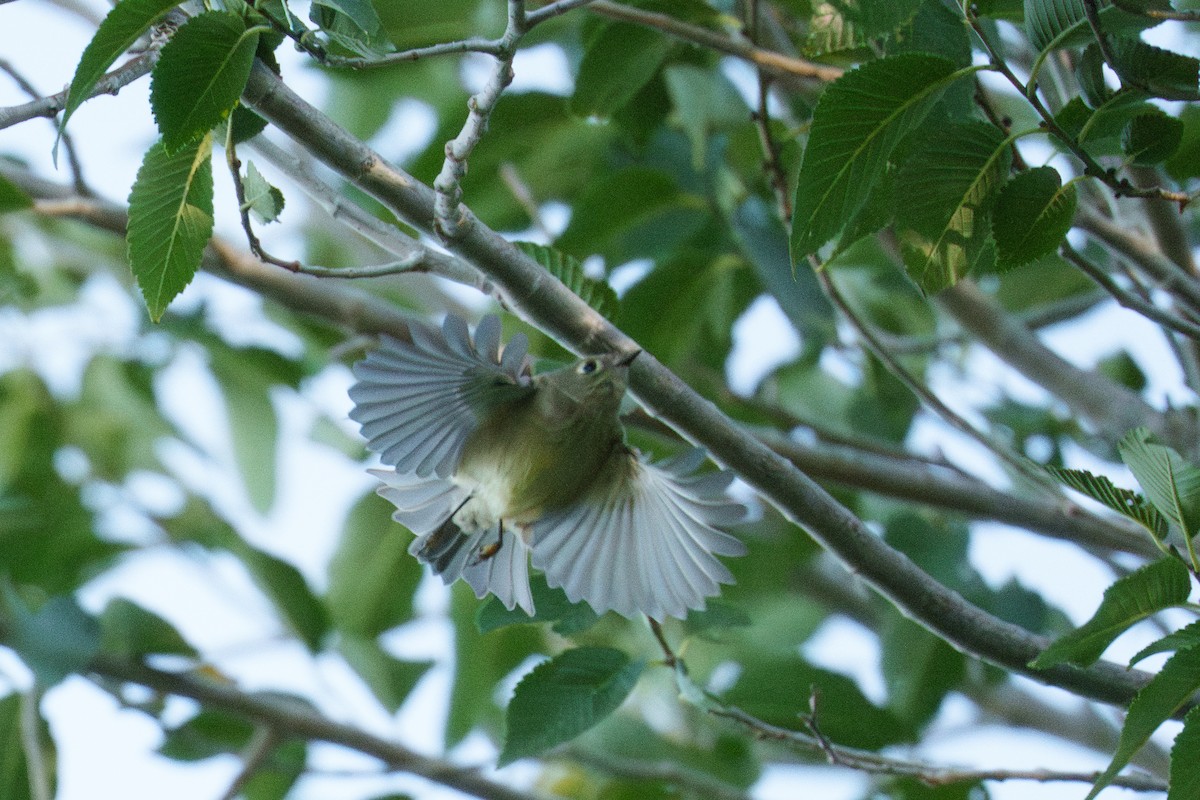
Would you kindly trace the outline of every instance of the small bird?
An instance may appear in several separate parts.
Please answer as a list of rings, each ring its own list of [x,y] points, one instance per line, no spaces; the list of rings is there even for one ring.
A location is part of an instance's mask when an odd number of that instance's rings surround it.
[[[696,473],[706,456],[699,448],[654,464],[626,444],[619,416],[629,365],[641,351],[588,356],[560,369],[533,375],[527,357],[528,340],[520,333],[501,349],[499,319],[491,314],[478,323],[473,340],[464,320],[448,314],[440,331],[418,323],[411,325],[411,343],[384,336],[379,347],[354,366],[351,418],[359,423],[368,447],[391,469],[369,470],[384,483],[377,492],[398,508],[392,517],[417,535],[409,551],[449,584],[462,577],[480,598],[491,592],[510,610],[519,605],[531,617],[535,610],[529,582],[530,560],[552,587],[561,587],[571,602],[586,601],[599,615],[611,609],[630,619],[641,613],[657,621],[699,609],[734,577],[714,555],[743,556],[744,543],[717,528],[742,521],[747,509],[727,496],[731,472]]]

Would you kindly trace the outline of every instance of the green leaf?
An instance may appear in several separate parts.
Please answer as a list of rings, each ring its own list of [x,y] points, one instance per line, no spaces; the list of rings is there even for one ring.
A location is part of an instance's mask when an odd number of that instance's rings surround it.
[[[900,27],[885,43],[885,52],[890,55],[905,52],[922,52],[947,58],[961,68],[971,65],[971,40],[968,26],[964,24],[961,16],[939,0],[926,0],[918,6],[916,13],[908,23]]]
[[[0,796],[8,800],[41,800],[32,794],[30,769],[31,765],[23,731],[22,704],[36,700],[13,693],[0,698]],[[54,769],[57,753],[48,725],[39,710],[37,714],[37,731],[38,745],[42,759],[41,766],[45,770],[44,778],[49,784],[50,796],[54,796],[57,770]]]
[[[672,42],[664,35],[650,28],[627,23],[613,22],[604,24],[602,30],[588,41],[576,77],[574,94],[571,99],[571,111],[580,116],[609,117],[628,103],[657,73],[673,47]]]
[[[677,119],[692,145],[693,165],[698,171],[703,169],[709,141],[712,134],[745,122],[749,116],[749,110],[744,100],[733,85],[721,72],[685,64],[668,66],[664,71],[665,84]]]
[[[333,42],[354,54],[370,58],[377,58],[395,49],[383,29],[382,22],[372,4],[366,0],[317,0],[310,7],[310,18]]]
[[[316,0],[315,4],[335,10],[346,17],[365,34],[372,37],[383,35],[381,20],[370,0]]]
[[[1065,469],[1048,465],[1047,470],[1064,484],[1101,503],[1107,507],[1141,524],[1158,539],[1165,537],[1167,530],[1166,520],[1144,496],[1132,490],[1117,487],[1106,477],[1098,476],[1084,470]]]
[[[291,364],[273,351],[255,347],[235,348],[217,346],[209,348],[210,366],[217,379],[225,400],[233,451],[251,503],[259,513],[266,514],[274,505],[278,467],[278,419],[270,394],[270,389]]]
[[[1147,113],[1136,116],[1127,124],[1122,137],[1122,146],[1126,154],[1130,157],[1133,164],[1144,166],[1151,166],[1167,160],[1180,146],[1184,127],[1182,121],[1164,113]]]
[[[246,174],[243,181],[247,207],[261,223],[268,223],[276,221],[283,210],[285,203],[285,199],[281,191],[276,187],[270,184],[261,174],[252,161],[248,161]]]
[[[526,625],[510,625],[482,636],[475,625],[479,602],[463,582],[458,582],[451,592],[451,618],[455,630],[454,676],[445,733],[445,745],[448,749],[459,743],[473,730],[479,727],[496,736],[500,736],[503,719],[495,700],[496,685],[533,654],[543,652],[544,638],[542,630]]]
[[[899,0],[895,2],[878,2],[874,0],[841,0],[814,4],[809,37],[805,45],[805,52],[809,55],[821,55],[861,47],[882,36],[896,32],[913,19],[922,0]]]
[[[1025,0],[1024,13],[1026,28],[1032,44],[1038,51],[1084,43],[1094,38],[1089,25],[1083,0]],[[1160,21],[1141,15],[1129,13],[1117,8],[1108,0],[1098,0],[1101,28],[1108,33],[1123,31],[1135,31],[1156,26]],[[1156,1],[1147,6],[1160,10],[1168,10],[1169,4]]]
[[[478,630],[483,635],[510,625],[544,622],[553,622],[552,630],[561,635],[570,635],[583,631],[595,624],[599,617],[586,603],[571,603],[560,588],[550,588],[541,574],[531,575],[530,582],[536,613],[531,617],[518,607],[509,610],[494,595],[479,607],[475,622]]]
[[[517,686],[506,713],[506,734],[504,746],[497,763],[502,766],[524,757],[535,756],[572,739],[595,725],[619,707],[634,687],[645,665],[643,661],[632,661],[621,651],[605,647],[581,647],[566,651],[534,668]]]
[[[905,263],[910,276],[927,293],[934,293],[952,285],[971,271],[991,267],[984,259],[993,251],[988,246],[988,210],[998,188],[1008,175],[1011,163],[1011,151],[1002,132],[990,124],[974,122],[938,127],[907,160],[898,173],[895,217]]]
[[[168,11],[178,5],[178,0],[121,0],[108,13],[82,55],[71,82],[59,126],[60,137],[70,118],[77,109],[91,94],[96,83],[117,58],[127,51],[150,26]]]
[[[1090,620],[1077,629],[1061,637],[1029,664],[1036,669],[1045,669],[1065,662],[1085,666],[1093,664],[1114,640],[1134,624],[1159,611],[1186,603],[1191,588],[1188,569],[1177,558],[1167,557],[1147,565],[1117,581],[1105,590],[1101,604]]]
[[[99,619],[101,634],[101,648],[104,652],[130,658],[137,658],[149,654],[172,654],[196,657],[197,653],[171,624],[156,614],[124,598],[113,598],[106,606]]]
[[[1083,94],[1083,98],[1090,107],[1097,108],[1104,104],[1113,94],[1113,90],[1108,86],[1104,76],[1104,60],[1098,44],[1093,43],[1086,47],[1080,56],[1076,69],[1077,79]]]
[[[835,338],[835,321],[832,307],[811,269],[791,269],[788,247],[787,232],[777,213],[759,196],[751,196],[734,210],[729,221],[735,240],[753,267],[762,285],[775,299],[796,330],[824,341]]]
[[[585,302],[607,319],[613,319],[618,311],[619,301],[615,292],[605,281],[589,277],[585,274],[582,263],[577,258],[549,247],[529,242],[513,242],[515,246],[557,278]]]
[[[693,609],[689,611],[683,623],[683,628],[687,636],[698,636],[710,640],[719,641],[724,633],[736,628],[749,628],[754,621],[745,609],[718,599],[709,599],[704,609]]]
[[[888,708],[915,727],[923,726],[933,718],[947,694],[958,687],[965,673],[965,660],[962,654],[920,625],[897,613],[888,613],[881,637],[883,651],[880,666],[888,692]]]
[[[292,565],[274,556],[255,548],[239,538],[235,538],[225,544],[228,548],[246,567],[255,584],[272,602],[284,622],[314,654],[318,652],[329,626],[328,615],[324,607],[312,592],[302,574]]]
[[[865,203],[871,191],[884,172],[889,155],[902,138],[921,122],[944,92],[959,76],[952,61],[922,54],[903,54],[863,64],[828,86],[818,102],[797,183],[791,242],[791,257],[794,265],[835,237]]]
[[[407,552],[408,538],[390,518],[393,506],[373,492],[361,499],[348,513],[339,544],[328,566],[328,588],[325,600],[333,626],[346,634],[372,638],[411,619],[413,598],[423,574],[420,563]]]
[[[30,610],[12,587],[6,583],[3,588],[4,599],[11,615],[11,626],[5,644],[13,649],[34,673],[41,687],[45,689],[57,684],[70,674],[85,670],[101,647],[101,629],[95,618],[85,612],[72,597],[61,595],[50,598],[35,613]]]
[[[1124,83],[1132,88],[1145,90],[1157,96],[1170,99],[1197,100],[1198,78],[1200,74],[1200,60],[1156,47],[1131,36],[1119,36],[1110,38],[1110,47],[1113,58],[1112,66]]]
[[[1172,652],[1189,648],[1200,644],[1200,621],[1196,621],[1161,638],[1139,651],[1130,661],[1130,667],[1132,667],[1148,656],[1163,652]]]
[[[163,48],[152,77],[150,100],[155,119],[162,136],[163,145],[168,152],[174,152],[202,136],[227,118],[237,103],[248,79],[259,37],[257,31],[247,30],[245,21],[237,14],[213,11],[195,16],[178,30]]]
[[[723,697],[726,702],[772,724],[788,727],[796,726],[798,715],[811,713],[811,698],[816,695],[816,717],[824,734],[834,743],[869,749],[877,749],[886,745],[911,740],[915,732],[912,726],[887,709],[882,709],[870,702],[851,678],[810,665],[797,655],[757,654],[751,652],[739,658],[744,669],[737,682]]]
[[[422,676],[426,673],[432,663],[427,661],[409,661],[398,659],[386,652],[375,639],[358,636],[348,635],[338,639],[337,649],[388,712],[394,714],[404,702]]]
[[[627,291],[623,298],[618,324],[657,358],[677,367],[697,363],[721,371],[733,344],[732,331],[734,324],[761,290],[748,264],[740,257],[724,254],[714,257],[711,252],[683,249],[672,261],[660,265]]]
[[[1183,727],[1175,739],[1171,752],[1169,775],[1169,786],[1167,800],[1189,800],[1200,796],[1200,759],[1195,758],[1200,749],[1200,707],[1192,709],[1184,718]]]
[[[205,709],[176,727],[166,730],[164,738],[158,749],[159,754],[171,759],[188,762],[201,760],[226,753],[235,753],[244,748],[253,734],[253,724],[246,719],[231,712]]]
[[[1194,536],[1200,528],[1200,470],[1186,461],[1174,450],[1162,444],[1144,428],[1137,428],[1126,435],[1118,444],[1118,449],[1123,460],[1140,484],[1151,503],[1189,537]]]
[[[1200,107],[1189,105],[1183,109],[1179,117],[1183,127],[1181,143],[1173,155],[1165,162],[1164,167],[1169,175],[1177,181],[1182,181],[1200,175]]]
[[[992,231],[998,250],[1000,268],[1007,269],[1031,262],[1056,250],[1071,226],[1077,199],[1073,182],[1063,186],[1058,171],[1051,167],[1036,167],[1016,176],[1002,188],[993,210]]]
[[[193,278],[213,228],[211,153],[211,137],[205,138],[170,155],[161,143],[155,144],[146,154],[129,197],[128,256],[133,273],[141,290],[152,320],[158,322],[171,301]]]
[[[1176,653],[1150,682],[1140,690],[1130,705],[1117,749],[1110,764],[1096,781],[1085,800],[1092,800],[1117,774],[1160,726],[1187,702],[1200,686],[1200,647],[1194,647]],[[1175,753],[1173,749],[1172,756],[1172,775],[1175,771]],[[1189,752],[1187,758],[1195,761],[1195,752]]]
[[[5,213],[21,210],[32,207],[33,202],[28,193],[4,176],[0,174],[0,213]]]

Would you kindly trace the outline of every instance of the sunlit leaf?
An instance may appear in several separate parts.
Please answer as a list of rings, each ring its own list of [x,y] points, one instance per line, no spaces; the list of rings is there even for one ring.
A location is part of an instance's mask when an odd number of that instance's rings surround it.
[[[213,188],[211,168],[211,137],[204,138],[169,155],[161,143],[153,145],[145,157],[129,196],[128,253],[131,268],[144,297],[151,319],[160,320],[168,305],[193,279],[213,227]]]
[[[227,118],[237,103],[248,79],[258,41],[259,33],[247,29],[245,21],[238,15],[227,12],[208,12],[194,17],[181,27],[163,48],[151,81],[151,106],[162,137],[163,146],[169,152],[173,152],[203,135]]]
[[[919,54],[904,54],[868,63],[843,76],[825,89],[816,107],[796,190],[791,241],[791,257],[794,265],[836,236],[866,201],[871,188],[885,170],[888,156],[899,141],[916,127],[956,78],[954,63],[941,58]]]
[[[988,210],[1000,185],[1008,175],[1011,162],[1011,151],[1002,132],[987,123],[962,123],[938,128],[907,160],[897,176],[899,190],[896,200],[895,219],[902,244],[904,260],[909,273],[925,292],[934,293],[953,284],[973,270],[988,268],[989,238]]]
[[[69,88],[60,124],[60,134],[73,114],[92,92],[96,83],[121,54],[127,51],[150,26],[168,11],[178,5],[178,0],[121,0],[108,13],[82,55]]]

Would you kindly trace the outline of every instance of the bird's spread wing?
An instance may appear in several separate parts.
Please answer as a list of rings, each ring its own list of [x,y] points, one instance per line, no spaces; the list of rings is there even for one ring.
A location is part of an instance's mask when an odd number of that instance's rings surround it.
[[[610,473],[611,479],[599,481],[578,503],[543,516],[532,525],[531,545],[533,565],[543,571],[549,585],[562,587],[572,603],[584,599],[598,614],[610,610],[631,618],[640,613],[654,619],[686,616],[688,610],[704,608],[705,598],[719,593],[719,584],[733,582],[732,575],[715,555],[736,556],[745,554],[743,542],[715,527],[742,521],[747,508],[730,500],[725,491],[733,477],[731,473],[693,474],[706,457],[699,449],[654,465],[625,450],[616,450],[611,458],[620,459]]]
[[[500,353],[500,320],[491,314],[478,323],[473,342],[465,322],[455,315],[447,315],[441,331],[414,322],[411,326],[412,343],[384,336],[380,346],[353,367],[357,381],[349,393],[355,405],[349,416],[359,423],[370,450],[379,453],[382,462],[402,473],[448,478],[456,468],[464,442],[477,425],[484,410],[515,399],[532,390],[525,368],[527,339],[518,333]]]
[[[486,558],[481,556],[480,548],[498,539],[498,526],[471,532],[463,532],[451,523],[452,530],[443,532],[443,527],[467,497],[467,491],[452,480],[398,473],[391,470],[367,470],[383,483],[376,492],[396,506],[393,518],[417,535],[408,551],[424,563],[428,563],[447,586],[462,576],[480,599],[491,591],[510,610],[518,605],[531,617],[535,612],[529,581],[529,551],[517,532],[505,532],[495,553]]]

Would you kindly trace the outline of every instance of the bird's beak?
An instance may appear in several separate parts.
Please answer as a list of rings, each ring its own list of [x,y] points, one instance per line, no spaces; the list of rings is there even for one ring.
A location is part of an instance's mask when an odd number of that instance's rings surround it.
[[[643,352],[640,348],[627,354],[620,356],[614,363],[619,366],[627,366],[632,363],[635,358]]]

